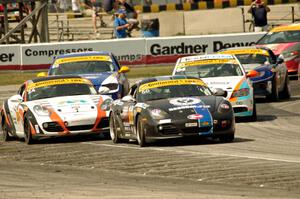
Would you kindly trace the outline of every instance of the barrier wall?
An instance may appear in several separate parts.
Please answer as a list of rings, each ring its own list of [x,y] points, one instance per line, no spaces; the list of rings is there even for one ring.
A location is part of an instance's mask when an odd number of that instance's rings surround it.
[[[13,45],[0,45],[0,70],[22,70],[45,69],[49,67],[52,62],[54,57],[61,54],[89,51],[109,51],[114,53],[123,65],[146,65],[174,63],[176,62],[177,58],[188,55],[197,54],[203,54],[216,52],[221,49],[230,47],[249,46],[254,44],[258,39],[262,37],[264,33],[241,33],[239,34],[228,34],[196,36],[169,37],[149,38],[141,38],[92,41],[70,42],[35,44]]]

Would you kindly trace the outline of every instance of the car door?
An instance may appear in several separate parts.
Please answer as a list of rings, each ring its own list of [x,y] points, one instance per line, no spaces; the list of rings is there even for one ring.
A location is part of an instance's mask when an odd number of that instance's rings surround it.
[[[23,132],[23,109],[24,109],[22,105],[23,100],[22,95],[24,95],[25,91],[25,84],[23,84],[18,91],[16,95],[13,96],[8,100],[11,117],[13,121],[14,126],[17,134],[21,132]]]

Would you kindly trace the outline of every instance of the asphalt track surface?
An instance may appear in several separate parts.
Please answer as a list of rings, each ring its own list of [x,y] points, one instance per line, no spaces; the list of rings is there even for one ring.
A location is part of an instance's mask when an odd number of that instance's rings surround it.
[[[73,137],[43,140],[39,143],[34,145],[26,145],[22,141],[0,142],[0,199],[5,198],[300,198],[300,81],[291,81],[292,98],[286,101],[268,102],[264,99],[257,99],[258,122],[245,122],[241,121],[236,124],[236,140],[232,143],[219,143],[213,140],[205,139],[181,139],[154,143],[148,147],[140,148],[134,141],[127,144],[115,144],[101,136]],[[5,86],[0,88],[0,103],[16,91],[16,86]]]

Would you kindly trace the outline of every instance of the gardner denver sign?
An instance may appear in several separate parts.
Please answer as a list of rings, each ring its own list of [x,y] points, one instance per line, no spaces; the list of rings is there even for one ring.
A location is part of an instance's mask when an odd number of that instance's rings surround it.
[[[35,44],[13,45],[0,45],[0,70],[8,70],[6,69],[17,70],[44,69],[49,67],[55,57],[62,54],[75,53],[93,51],[105,51],[112,52],[120,62],[121,64],[132,65],[146,65],[148,64],[175,63],[179,57],[195,54],[201,54],[214,53],[222,49],[232,47],[238,47],[254,45],[258,39],[262,37],[264,33],[242,33],[240,34],[208,35],[204,36],[165,37],[153,38],[146,38],[124,39],[93,41],[69,42]]]

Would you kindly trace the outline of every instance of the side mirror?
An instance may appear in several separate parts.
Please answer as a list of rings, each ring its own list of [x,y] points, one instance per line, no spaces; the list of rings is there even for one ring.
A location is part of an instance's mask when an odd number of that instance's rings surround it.
[[[45,72],[41,72],[37,74],[37,77],[46,77],[47,75],[47,73]]]
[[[224,90],[220,88],[215,88],[213,92],[214,95],[217,96],[221,96],[226,97],[227,95],[227,91]]]
[[[278,64],[282,64],[284,62],[284,58],[283,55],[280,54],[277,58],[276,63]]]
[[[111,91],[110,90],[108,87],[102,86],[101,86],[98,91],[99,94],[107,94]]]
[[[252,78],[258,76],[259,74],[256,70],[253,70],[249,71],[246,75],[247,78]]]
[[[126,73],[130,71],[129,67],[125,66],[122,66],[120,70],[117,72],[122,73]]]
[[[126,95],[128,96],[124,96],[122,99],[123,102],[135,102],[136,101],[133,97],[132,95]]]
[[[20,95],[15,95],[11,97],[10,100],[11,102],[16,103],[20,103],[24,100],[23,99]]]

